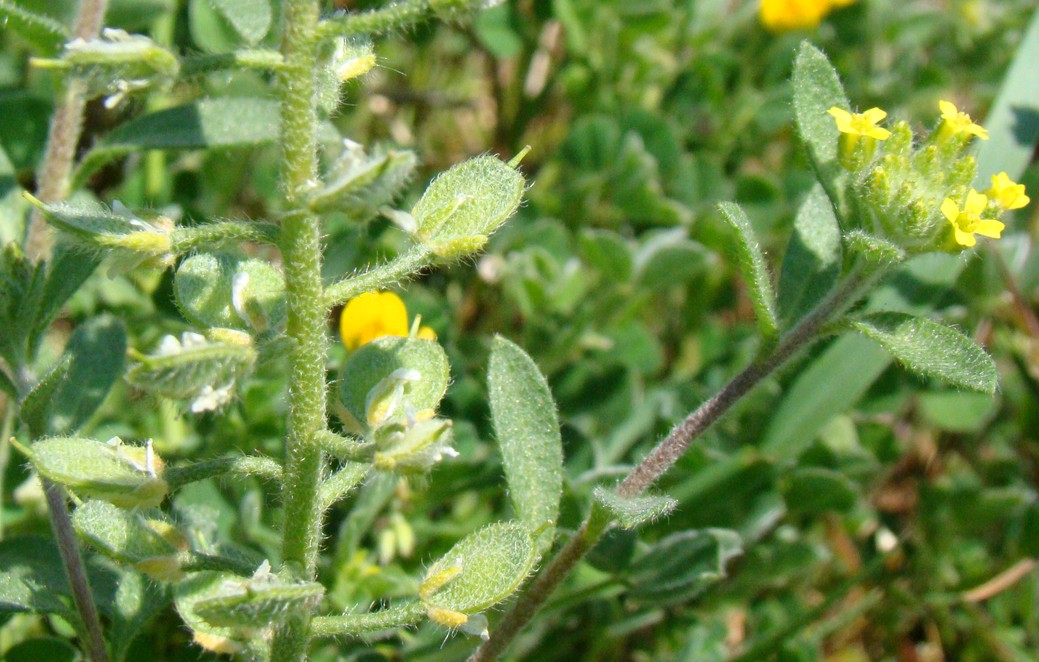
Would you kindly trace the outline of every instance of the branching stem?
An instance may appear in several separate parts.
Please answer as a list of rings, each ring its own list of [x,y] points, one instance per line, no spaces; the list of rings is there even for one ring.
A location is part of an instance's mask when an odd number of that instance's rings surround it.
[[[860,298],[864,284],[861,274],[854,272],[843,284],[784,336],[772,352],[739,373],[717,393],[702,404],[685,419],[636,466],[618,486],[620,496],[631,497],[641,494],[661,477],[684,453],[693,441],[736,404],[756,385],[784,364],[799,351],[819,339],[826,324]],[[610,526],[610,519],[598,506],[593,506],[592,512],[577,531],[503,617],[488,639],[469,657],[469,662],[486,662],[497,659],[506,649],[518,632],[528,623],[563,580]]]

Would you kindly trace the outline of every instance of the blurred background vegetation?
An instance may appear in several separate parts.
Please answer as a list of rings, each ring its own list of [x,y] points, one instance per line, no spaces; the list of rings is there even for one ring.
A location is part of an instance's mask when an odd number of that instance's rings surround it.
[[[415,592],[420,569],[467,532],[500,518],[508,507],[490,427],[484,386],[489,339],[498,332],[524,346],[547,375],[561,411],[568,477],[561,527],[574,527],[595,483],[620,474],[674,424],[748,362],[756,348],[753,314],[731,256],[730,239],[713,206],[734,199],[746,208],[776,270],[781,264],[793,213],[814,181],[794,132],[788,79],[795,47],[807,37],[829,54],[860,109],[876,105],[923,128],[935,125],[938,99],[951,99],[975,117],[985,118],[1036,10],[1034,0],[863,0],[835,11],[813,30],[773,35],[759,24],[756,2],[736,0],[514,0],[484,12],[472,25],[430,25],[378,44],[379,67],[349,90],[331,121],[358,142],[396,144],[416,150],[423,162],[410,199],[416,200],[431,175],[482,150],[508,157],[530,144],[522,169],[533,183],[524,206],[474,263],[428,274],[402,292],[410,312],[434,328],[452,360],[453,381],[443,413],[455,420],[459,458],[442,464],[429,482],[376,481],[330,514],[322,571],[333,608],[345,609]],[[1039,553],[1039,270],[1036,204],[1013,216],[1006,238],[971,257],[922,262],[879,292],[889,304],[940,315],[983,343],[999,363],[1003,384],[996,398],[956,392],[903,373],[867,340],[841,340],[822,346],[759,388],[679,462],[663,486],[681,502],[672,516],[641,533],[611,533],[512,650],[516,660],[1035,660],[1039,654],[1039,586],[1033,560]],[[270,218],[276,184],[277,150],[259,146],[242,151],[135,154],[95,172],[87,186],[103,200],[175,210],[185,224],[215,217]],[[280,456],[284,423],[284,364],[265,365],[224,415],[187,416],[122,384],[86,430],[94,438],[152,439],[167,463],[251,450]],[[44,144],[57,81],[26,63],[37,47],[7,29],[0,33],[0,140],[15,178],[30,191]],[[52,357],[78,323],[105,310],[128,321],[131,347],[153,347],[161,336],[188,328],[172,302],[172,272],[139,272],[107,278],[98,273],[74,298],[52,333]],[[277,498],[258,481],[205,481],[180,490],[171,507],[180,517],[208,526],[212,538],[261,559],[277,554]],[[206,0],[112,0],[106,24],[146,35],[181,52],[224,52],[236,46],[236,35]],[[269,96],[270,85],[260,74],[222,72],[196,78],[146,102],[90,103],[82,148],[131,117],[206,95]],[[430,625],[373,644],[344,641],[317,644],[314,660],[461,660],[473,642]],[[333,215],[325,226],[329,279],[399,250],[404,236],[384,219],[359,228]],[[49,531],[22,458],[4,454],[2,536]],[[68,628],[57,618],[6,614],[0,629],[0,653],[12,660],[44,659],[26,638],[48,633],[58,660]],[[129,659],[203,659],[172,611],[165,611],[135,642]],[[67,23],[75,7],[69,0],[17,0],[20,5]],[[1039,191],[1039,169],[1033,164],[1014,178]],[[337,1],[335,9],[366,9],[382,3]],[[329,371],[341,364],[346,350],[334,348]],[[1039,103],[1039,80],[1031,76],[1033,103]],[[18,230],[0,226],[2,243]]]

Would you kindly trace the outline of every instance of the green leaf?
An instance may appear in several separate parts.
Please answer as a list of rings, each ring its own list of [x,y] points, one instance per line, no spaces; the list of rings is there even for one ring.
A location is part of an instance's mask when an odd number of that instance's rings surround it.
[[[757,320],[759,332],[765,342],[774,341],[778,334],[778,324],[775,311],[775,297],[769,273],[761,250],[749,221],[742,209],[734,203],[726,202],[719,205],[719,210],[737,234],[737,254],[739,265],[748,289]]]
[[[689,239],[684,227],[657,233],[641,245],[634,256],[635,277],[640,287],[647,290],[656,290],[682,284],[707,265],[711,259],[708,252],[701,244]]]
[[[384,379],[399,369],[414,370],[419,374],[419,379],[408,381],[404,387],[404,400],[416,411],[434,409],[438,406],[446,391],[450,375],[447,357],[442,347],[436,342],[424,340],[398,337],[383,337],[362,346],[351,354],[343,368],[340,383],[340,398],[346,410],[341,413],[351,415],[356,421],[343,421],[355,429],[367,421],[367,401],[369,393]]]
[[[460,257],[479,249],[491,234],[517,210],[525,187],[525,179],[517,169],[492,156],[483,155],[453,166],[433,180],[410,213],[415,222],[417,238],[442,257]]]
[[[771,417],[761,445],[763,453],[779,461],[792,460],[811,443],[818,430],[836,414],[845,411],[860,399],[874,381],[890,363],[889,355],[874,343],[858,336],[845,336],[838,339],[804,369],[787,391]]]
[[[872,314],[850,321],[851,327],[882,346],[902,365],[912,372],[942,380],[956,387],[993,395],[998,385],[998,372],[994,361],[983,349],[970,339],[953,329],[925,318],[894,312]]]
[[[126,352],[126,334],[122,323],[112,316],[104,315],[87,322],[78,327],[71,338],[59,363],[26,397],[22,404],[22,416],[34,437],[46,435],[66,435],[75,433],[84,425],[101,405],[114,384],[122,376]]]
[[[671,512],[678,504],[677,500],[665,495],[643,495],[631,497],[622,497],[614,490],[599,486],[593,492],[593,496],[596,501],[607,509],[615,520],[625,529],[634,529],[651,522]]]
[[[81,658],[79,651],[71,644],[65,640],[51,637],[46,638],[36,638],[24,640],[5,651],[4,662],[39,662],[43,660],[50,662],[79,662]]]
[[[627,282],[632,276],[634,271],[634,260],[633,251],[623,237],[613,231],[593,229],[585,229],[580,232],[579,238],[581,253],[585,260],[612,282],[619,283]]]
[[[562,444],[556,407],[545,379],[532,359],[519,347],[501,336],[496,336],[489,361],[488,392],[494,428],[499,444],[510,497],[518,518],[538,535],[539,548],[543,551],[552,545],[562,490]]]
[[[8,612],[56,613],[67,617],[74,613],[70,601],[68,584],[62,560],[51,539],[27,535],[8,538],[0,542],[0,613]]]
[[[83,251],[65,242],[58,242],[47,264],[40,301],[34,313],[34,322],[33,327],[36,338],[40,337],[58,315],[64,305],[92,274],[100,262],[101,257]]]
[[[118,438],[109,443],[74,437],[52,437],[35,442],[24,450],[35,468],[43,477],[70,488],[82,496],[102,499],[122,508],[159,506],[167,492],[167,486],[160,476],[162,462],[154,457],[149,447],[122,445]]]
[[[1012,179],[1018,180],[1032,160],[1036,145],[1039,141],[1039,88],[1035,84],[1035,63],[1039,61],[1039,12],[1033,12],[1031,22],[1019,44],[1013,61],[1003,80],[998,94],[984,123],[989,132],[990,139],[982,143],[978,152],[977,185],[978,190],[988,188],[990,177],[1005,170]]]
[[[112,650],[114,660],[126,659],[126,653],[130,645],[151,619],[164,609],[171,602],[171,594],[166,584],[157,583],[136,572],[119,568],[112,573],[118,573],[111,590],[98,595],[99,607],[108,615],[109,625],[106,631],[106,637]]]
[[[468,614],[478,613],[509,597],[519,586],[532,570],[538,557],[535,545],[526,526],[516,522],[491,524],[463,538],[446,554],[430,566],[419,589],[420,598],[427,607]]]
[[[144,517],[136,511],[128,511],[117,507],[105,501],[91,500],[77,507],[72,517],[73,525],[78,535],[86,540],[95,548],[116,560],[131,564],[159,557],[175,556],[178,552],[177,548],[163,537],[155,528],[149,526]]]
[[[858,494],[855,484],[840,472],[820,467],[798,468],[781,480],[779,485],[780,491],[790,511],[808,514],[820,514],[828,511],[847,512],[855,505]]]
[[[850,105],[836,72],[823,52],[807,42],[803,42],[798,51],[795,62],[792,80],[794,91],[794,107],[797,126],[806,147],[810,162],[817,177],[837,210],[844,210],[841,180],[846,177],[846,173],[838,161],[838,144],[839,132],[833,119],[826,111],[834,106],[850,111]]]
[[[986,423],[990,421],[997,408],[997,402],[988,395],[971,392],[957,391],[922,392],[917,399],[920,416],[928,424],[938,429],[956,433],[974,433],[980,431]]]
[[[250,44],[255,45],[265,36],[271,27],[273,14],[271,5],[269,0],[208,0],[211,6],[232,25],[238,34]]]
[[[74,176],[74,185],[81,184],[91,174],[104,164],[131,152],[155,149],[168,150],[235,148],[270,143],[277,139],[279,127],[278,103],[273,100],[254,98],[215,98],[159,111],[136,118],[118,127],[92,148],[84,157]]]
[[[778,305],[780,318],[786,326],[799,320],[818,304],[835,285],[841,267],[841,233],[830,201],[821,186],[815,186],[800,207],[795,218],[793,232],[786,248],[779,281]]]
[[[220,327],[259,332],[278,327],[284,323],[286,312],[284,279],[281,273],[267,261],[253,258],[247,259],[225,254],[202,253],[184,260],[177,271],[174,283],[176,301],[184,316],[195,325],[202,327]]]
[[[41,55],[54,55],[61,49],[62,45],[71,39],[72,35],[66,26],[49,17],[32,12],[17,5],[9,0],[0,0],[0,20],[5,28],[9,28],[20,35],[36,48]]]
[[[691,600],[727,576],[726,566],[729,561],[743,553],[741,537],[734,531],[723,529],[705,529],[684,531],[672,534],[652,545],[639,557],[634,560],[628,571],[628,583],[633,587],[628,595],[640,602],[661,606],[676,604]]]

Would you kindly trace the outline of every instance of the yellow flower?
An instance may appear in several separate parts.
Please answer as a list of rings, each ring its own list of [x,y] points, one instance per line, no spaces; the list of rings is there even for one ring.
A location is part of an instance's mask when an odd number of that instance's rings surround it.
[[[986,193],[995,203],[999,207],[1004,210],[1012,210],[1021,208],[1029,204],[1030,198],[1025,193],[1025,185],[1013,182],[1005,172],[1001,172],[991,178],[992,186]]]
[[[949,221],[953,227],[955,241],[961,246],[972,247],[977,243],[974,234],[979,234],[992,238],[999,238],[1005,225],[997,220],[987,219],[982,219],[981,215],[985,210],[988,204],[987,196],[971,189],[968,194],[963,209],[952,199],[946,197],[940,208],[941,212]]]
[[[885,140],[891,135],[889,131],[876,125],[888,115],[881,109],[874,107],[862,113],[853,114],[835,106],[826,111],[834,118],[840,132],[853,136],[871,137],[880,140]]]
[[[834,9],[852,4],[856,0],[761,0],[760,11],[760,20],[767,29],[773,32],[779,32],[812,29],[818,26],[821,20]]]
[[[975,123],[967,113],[960,112],[954,104],[948,101],[940,100],[939,105],[942,115],[943,122],[939,129],[939,133],[951,132],[953,135],[961,133],[965,133],[976,136],[983,140],[988,140],[989,136],[987,130]]]
[[[409,335],[409,326],[406,308],[399,296],[391,292],[369,292],[350,300],[344,308],[340,320],[340,332],[344,345],[352,351],[367,343],[382,337],[389,336],[405,337]],[[436,335],[430,327],[422,326],[417,330],[416,337],[427,340],[436,340]]]
[[[815,28],[830,9],[830,0],[762,0],[760,8],[760,19],[765,28],[773,32],[779,32]]]

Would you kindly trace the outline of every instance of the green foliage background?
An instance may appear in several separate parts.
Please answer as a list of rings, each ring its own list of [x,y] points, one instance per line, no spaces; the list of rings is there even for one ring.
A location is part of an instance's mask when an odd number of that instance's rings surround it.
[[[331,609],[342,610],[414,594],[424,569],[463,536],[509,514],[485,385],[492,338],[499,333],[527,350],[546,376],[560,410],[565,460],[561,531],[577,526],[595,485],[640,459],[670,427],[750,361],[757,347],[753,309],[739,276],[733,239],[715,205],[735,199],[745,210],[775,272],[783,261],[794,212],[815,182],[794,132],[789,76],[796,47],[807,34],[770,35],[757,24],[753,3],[722,0],[517,0],[486,11],[471,25],[429,25],[377,43],[378,68],[346,90],[345,102],[330,121],[358,142],[409,146],[422,158],[409,199],[415,201],[431,175],[484,150],[507,158],[530,144],[522,169],[533,184],[519,213],[473,262],[422,276],[402,293],[410,311],[436,330],[453,368],[443,415],[454,419],[458,458],[439,464],[430,480],[403,482],[381,476],[328,516],[320,570]],[[904,373],[867,339],[840,339],[821,346],[761,386],[696,444],[660,486],[679,502],[669,516],[641,530],[610,532],[510,652],[516,660],[883,659],[1033,660],[1039,647],[1039,581],[1034,570],[981,600],[969,591],[1039,555],[1039,260],[1035,203],[1014,216],[1004,239],[971,257],[927,256],[889,280],[876,296],[897,309],[939,315],[984,344],[1000,366],[1001,386],[995,397],[957,391]],[[984,118],[1001,88],[1027,89],[1032,109],[1039,106],[1039,81],[1004,79],[1036,9],[1032,0],[862,1],[836,12],[809,36],[835,62],[854,106],[878,106],[921,127],[934,126],[939,97]],[[136,207],[177,208],[187,224],[212,217],[272,218],[278,152],[261,144],[200,151],[112,153],[83,181],[99,198]],[[184,415],[120,382],[84,430],[93,438],[152,439],[167,464],[254,452],[282,456],[286,364],[264,364],[224,415]],[[71,332],[101,312],[124,320],[130,348],[153,348],[161,336],[189,329],[174,303],[171,272],[139,271],[107,278],[98,274],[74,295],[46,341],[39,364],[51,365]],[[0,180],[16,180],[32,190],[56,80],[26,63],[42,49],[6,29],[0,35],[0,142],[11,164],[0,163]],[[278,554],[277,496],[259,480],[212,481],[189,484],[170,506],[184,520],[206,523],[211,541],[257,564]],[[178,52],[224,52],[251,29],[262,44],[277,45],[276,20],[234,27],[206,0],[114,0],[105,24],[148,35]],[[221,71],[112,108],[90,103],[82,150],[101,150],[111,130],[144,114],[204,96],[255,97],[270,93],[261,73]],[[428,624],[372,643],[344,640],[315,643],[313,660],[460,660],[473,641]],[[402,236],[383,218],[358,227],[333,214],[324,228],[329,279],[403,250]],[[12,660],[70,659],[69,628],[58,616],[2,615],[0,653]],[[24,462],[4,446],[3,539],[50,531]],[[128,659],[198,660],[176,613],[165,607],[130,645]],[[73,3],[26,0],[16,3],[67,23]],[[1013,177],[1039,192],[1039,168],[1026,157]],[[1035,129],[1036,116],[1017,115],[1014,135]],[[0,244],[17,237],[21,229],[4,221]],[[342,365],[346,350],[334,348],[329,370]],[[255,2],[277,16],[278,2]],[[348,1],[350,10],[381,4]],[[1006,128],[982,121],[995,136]]]

